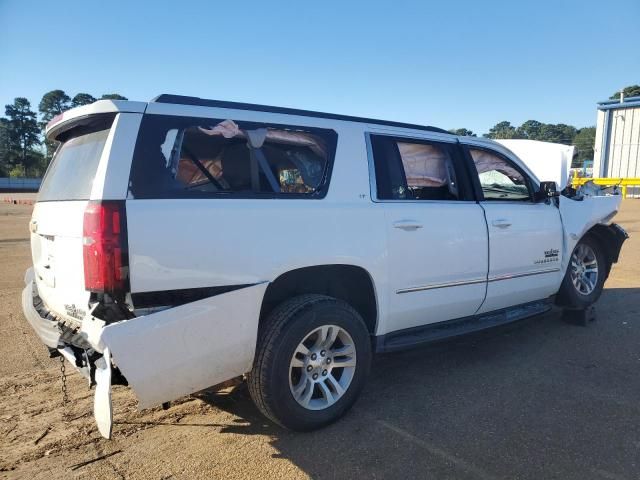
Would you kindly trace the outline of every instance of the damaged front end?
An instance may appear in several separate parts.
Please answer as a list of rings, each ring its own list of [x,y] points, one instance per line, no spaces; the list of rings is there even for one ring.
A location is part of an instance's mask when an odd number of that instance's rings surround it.
[[[95,389],[94,402],[94,415],[100,434],[107,439],[111,437],[112,419],[111,386],[115,384],[130,385],[137,397],[141,409],[161,404],[217,384],[250,371],[256,346],[259,313],[267,283],[260,283],[142,316],[134,316],[129,312],[128,318],[114,319],[118,311],[105,306],[104,302],[92,303],[92,310],[75,325],[49,311],[39,295],[31,268],[25,276],[25,288],[22,295],[23,310],[28,321],[53,356],[61,355],[79,371]],[[110,311],[108,320],[97,317],[106,313]]]
[[[588,182],[577,189],[567,186],[559,197],[559,206],[564,232],[565,251],[572,252],[577,244],[584,235],[589,233],[595,236],[603,247],[607,257],[609,267],[618,261],[620,252],[623,244],[628,237],[627,233],[620,225],[611,222],[618,212],[623,198],[615,188],[603,188],[590,182]],[[567,268],[570,254],[563,259],[563,270]]]

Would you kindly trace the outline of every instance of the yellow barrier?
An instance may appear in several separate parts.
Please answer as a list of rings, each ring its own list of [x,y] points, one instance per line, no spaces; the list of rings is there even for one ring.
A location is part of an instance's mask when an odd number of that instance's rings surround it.
[[[627,193],[627,187],[640,187],[640,178],[596,178],[578,177],[574,177],[571,183],[574,188],[576,188],[590,181],[597,185],[604,186],[620,186],[622,198],[625,198]]]

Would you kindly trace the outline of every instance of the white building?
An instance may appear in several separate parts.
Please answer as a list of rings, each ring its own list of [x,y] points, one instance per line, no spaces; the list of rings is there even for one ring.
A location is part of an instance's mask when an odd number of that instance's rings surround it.
[[[593,173],[593,177],[621,177],[625,178],[634,177],[640,177],[640,95],[619,100],[610,100],[598,103],[596,140],[595,141]]]

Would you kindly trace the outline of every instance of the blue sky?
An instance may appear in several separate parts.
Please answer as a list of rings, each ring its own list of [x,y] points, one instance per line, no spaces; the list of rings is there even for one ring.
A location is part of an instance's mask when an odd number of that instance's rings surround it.
[[[331,1],[312,2],[118,1],[62,1],[0,0],[0,107],[24,95],[36,106],[44,92],[58,87],[71,95],[81,91],[97,95],[114,91],[136,100],[147,100],[160,93],[174,93],[211,98],[277,105],[435,125],[443,128],[466,127],[482,134],[498,121],[507,120],[517,125],[528,119],[581,126],[595,125],[596,103],[623,86],[640,83],[640,2],[635,0],[496,2],[469,1],[363,2]]]

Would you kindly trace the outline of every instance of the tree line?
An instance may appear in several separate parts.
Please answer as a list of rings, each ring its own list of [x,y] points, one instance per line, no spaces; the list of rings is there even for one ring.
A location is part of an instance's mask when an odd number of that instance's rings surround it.
[[[483,137],[493,139],[527,139],[557,143],[575,146],[577,151],[577,164],[572,166],[582,166],[583,160],[592,160],[594,156],[594,149],[596,130],[594,126],[579,128],[565,124],[549,124],[533,120],[527,120],[519,126],[513,126],[509,121],[502,121],[493,126]],[[640,85],[631,85],[615,93],[608,98],[613,100],[622,98],[640,96]],[[458,136],[478,136],[473,132],[465,128],[448,130]]]
[[[564,124],[549,124],[533,120],[529,120],[518,126],[513,126],[509,121],[502,121],[493,126],[483,137],[493,139],[526,139],[557,143],[575,146],[577,151],[576,163],[574,167],[582,166],[583,160],[592,160],[594,156],[594,150],[596,127],[577,128],[573,126]],[[467,128],[451,129],[451,133],[462,136],[478,136]]]
[[[34,111],[28,99],[24,97],[17,97],[12,104],[5,106],[5,116],[0,118],[0,177],[10,176],[19,177],[39,177],[43,175],[55,151],[56,145],[44,137],[44,131],[48,122],[64,111],[76,107],[92,103],[100,99],[127,100],[127,98],[117,93],[104,94],[98,98],[88,93],[78,93],[71,97],[62,90],[53,90],[44,94],[38,105],[38,114]]]
[[[128,100],[123,96],[115,93],[105,94],[98,98],[86,93],[78,93],[72,97],[58,89],[45,93],[38,105],[38,113],[32,110],[29,100],[23,97],[17,97],[12,104],[5,106],[5,117],[0,117],[0,177],[9,176],[27,176],[38,177],[43,175],[55,151],[56,145],[44,137],[44,130],[48,122],[67,109],[92,103],[99,99]],[[482,137],[494,139],[528,139],[558,143],[576,146],[579,162],[593,159],[596,128],[592,126],[580,128],[565,124],[549,124],[533,120],[529,120],[517,127],[506,121],[498,122]],[[625,97],[640,96],[640,85],[631,85],[612,95],[610,99],[618,99],[621,94]],[[467,136],[477,136],[473,131],[464,128],[448,130],[456,135]]]
[[[544,123],[534,120],[529,120],[516,127],[507,121],[499,122],[483,135],[483,137],[493,139],[526,139],[557,143],[575,146],[578,154],[576,158],[578,164],[573,166],[581,166],[584,160],[592,160],[594,155],[594,147],[596,131],[596,127],[591,127],[577,128],[573,126],[564,124],[550,124]],[[450,130],[453,134],[465,136],[477,136],[471,131],[463,128],[459,129]]]

